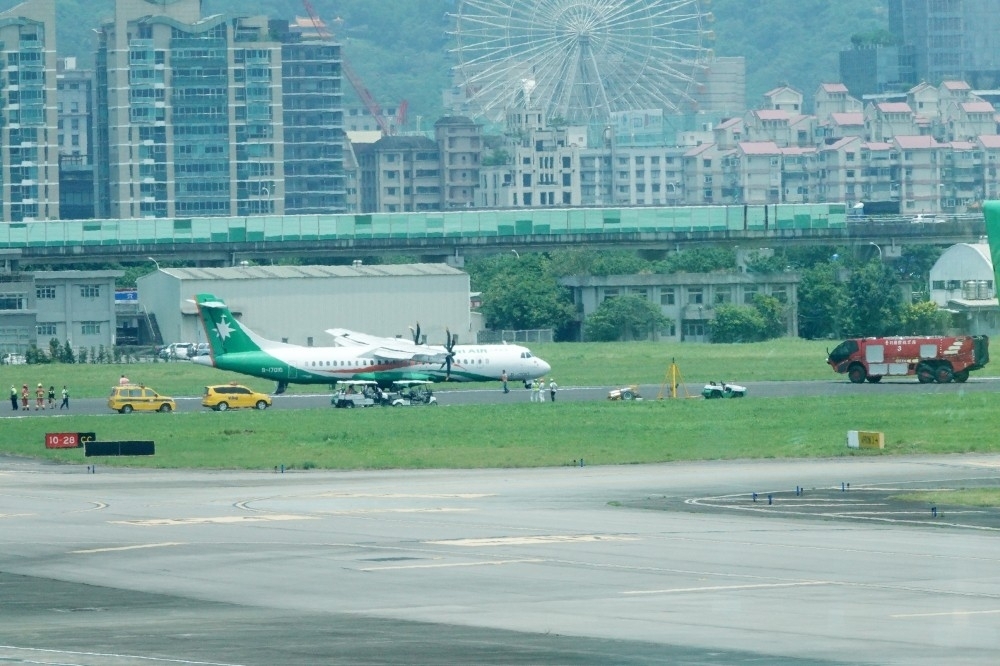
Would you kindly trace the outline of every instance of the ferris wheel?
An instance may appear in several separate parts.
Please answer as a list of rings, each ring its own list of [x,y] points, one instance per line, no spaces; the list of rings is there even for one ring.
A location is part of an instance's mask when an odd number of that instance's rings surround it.
[[[702,10],[706,0],[462,0],[453,16],[457,77],[471,113],[499,121],[509,107],[529,107],[543,110],[548,118],[559,117],[572,124],[606,121],[615,111],[658,109],[674,114],[690,107],[697,72],[710,52],[705,43],[712,35],[705,29],[712,15]]]

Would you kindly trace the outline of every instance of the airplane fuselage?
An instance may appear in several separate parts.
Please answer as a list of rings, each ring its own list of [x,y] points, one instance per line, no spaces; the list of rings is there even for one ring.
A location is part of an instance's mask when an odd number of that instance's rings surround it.
[[[443,363],[408,360],[375,360],[364,348],[316,347],[300,347],[292,345],[282,345],[275,348],[256,351],[231,352],[220,355],[194,357],[193,361],[200,364],[276,381],[309,384],[331,384],[339,380],[368,379],[384,382],[408,379],[444,381],[447,375],[450,381],[474,382],[499,380],[504,370],[511,381],[528,380],[545,375],[551,369],[548,364],[532,355],[528,349],[517,345],[459,345],[454,348],[454,356],[449,374]]]

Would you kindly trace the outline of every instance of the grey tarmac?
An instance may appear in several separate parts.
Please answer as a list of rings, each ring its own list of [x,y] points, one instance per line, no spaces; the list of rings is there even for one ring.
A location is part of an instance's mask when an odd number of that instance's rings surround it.
[[[1000,455],[681,463],[664,465],[502,470],[257,473],[110,469],[87,475],[85,467],[0,458],[0,662],[67,664],[237,664],[544,663],[571,664],[992,664],[1000,648],[1000,533],[968,525],[859,520],[851,516],[814,518],[713,505],[710,499],[850,484],[853,489],[929,484],[936,487],[997,483]]]

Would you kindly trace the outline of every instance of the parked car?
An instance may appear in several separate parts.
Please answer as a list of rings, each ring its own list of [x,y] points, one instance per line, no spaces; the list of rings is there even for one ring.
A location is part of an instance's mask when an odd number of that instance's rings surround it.
[[[372,380],[351,380],[338,382],[336,390],[331,400],[331,404],[338,408],[368,407],[388,404],[388,398],[379,387],[377,382]]]
[[[395,406],[428,405],[437,405],[437,399],[433,394],[431,388],[432,382],[423,380],[401,380],[393,382],[393,394],[390,398],[390,405]]]
[[[164,360],[185,359],[189,359],[189,350],[195,347],[194,343],[172,343],[162,348],[159,352],[159,357]]]
[[[247,408],[253,408],[259,410],[264,410],[272,404],[270,396],[255,391],[245,386],[234,384],[206,386],[202,402],[202,406],[210,408],[216,411],[226,411],[230,409]]]
[[[173,397],[163,396],[146,386],[130,384],[121,384],[113,387],[107,403],[109,408],[120,413],[126,414],[136,411],[173,412],[177,407]]]
[[[702,394],[706,399],[729,398],[740,398],[745,397],[747,391],[746,387],[731,383],[722,382],[717,384],[713,381],[703,387]]]
[[[203,342],[196,345],[191,346],[188,350],[188,354],[189,358],[199,356],[206,356],[210,355],[210,348],[209,344]]]

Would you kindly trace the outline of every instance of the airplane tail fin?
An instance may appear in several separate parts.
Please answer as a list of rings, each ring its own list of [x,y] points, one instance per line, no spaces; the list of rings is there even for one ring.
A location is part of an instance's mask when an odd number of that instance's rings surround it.
[[[1000,254],[1000,201],[988,201],[983,204],[986,230],[989,244],[994,273],[994,289],[1000,289]]]
[[[253,351],[260,351],[268,341],[242,326],[222,300],[210,294],[198,294],[195,300],[204,329],[211,348],[213,357],[217,358],[225,354]]]

